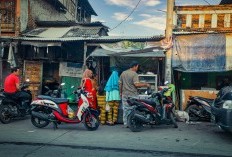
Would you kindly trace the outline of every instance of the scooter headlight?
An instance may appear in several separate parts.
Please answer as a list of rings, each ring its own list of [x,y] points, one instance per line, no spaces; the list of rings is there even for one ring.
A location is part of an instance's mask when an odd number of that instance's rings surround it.
[[[232,109],[232,100],[226,100],[223,104],[222,108],[227,109]]]

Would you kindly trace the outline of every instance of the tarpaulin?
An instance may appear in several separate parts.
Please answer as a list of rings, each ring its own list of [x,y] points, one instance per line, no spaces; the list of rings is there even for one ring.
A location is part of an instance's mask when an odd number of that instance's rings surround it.
[[[227,68],[230,66],[226,66],[226,35],[224,34],[199,34],[195,35],[184,35],[176,36],[174,41],[173,52],[172,63],[172,67],[180,71],[191,72],[214,72],[221,71],[232,70],[232,68]]]

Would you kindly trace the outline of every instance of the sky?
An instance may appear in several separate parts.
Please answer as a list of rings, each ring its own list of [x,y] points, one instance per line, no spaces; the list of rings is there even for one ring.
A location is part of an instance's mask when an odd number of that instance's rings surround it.
[[[166,20],[166,6],[167,8],[166,0],[88,0],[98,16],[92,16],[92,22],[96,21],[100,21],[105,25],[109,27],[109,36],[149,36],[164,35],[165,34]],[[175,6],[198,5],[218,5],[221,0],[175,0]]]

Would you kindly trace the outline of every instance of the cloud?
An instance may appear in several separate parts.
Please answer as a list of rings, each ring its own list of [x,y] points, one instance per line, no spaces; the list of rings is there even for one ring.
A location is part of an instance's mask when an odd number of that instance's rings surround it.
[[[110,5],[122,6],[133,7],[134,7],[135,3],[134,5],[134,0],[105,0],[106,3]]]
[[[91,22],[95,22],[98,21],[103,23],[107,22],[106,21],[97,17],[91,17]]]
[[[134,24],[141,26],[150,28],[160,30],[165,30],[166,24],[166,17],[164,16],[165,17],[151,16],[149,17],[148,14],[141,14],[140,16],[146,17],[145,16],[149,18],[140,21],[134,22]]]
[[[105,0],[106,3],[110,5],[114,5],[123,7],[127,7],[134,8],[139,1],[140,0]],[[142,3],[146,6],[155,6],[161,3],[161,1],[159,0],[141,0],[141,4]]]
[[[125,19],[128,15],[128,14],[117,12],[118,13],[114,13],[113,18],[119,21],[121,21]],[[129,21],[133,19],[134,18],[131,17],[127,18],[127,21]]]
[[[152,15],[148,14],[140,14],[141,17],[152,17]]]
[[[157,5],[162,3],[158,0],[147,0],[145,3],[146,6],[156,6]]]

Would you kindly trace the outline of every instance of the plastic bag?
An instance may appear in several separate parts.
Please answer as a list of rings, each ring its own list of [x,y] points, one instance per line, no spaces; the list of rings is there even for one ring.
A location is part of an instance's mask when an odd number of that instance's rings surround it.
[[[110,107],[108,103],[106,103],[106,112],[110,111]]]

